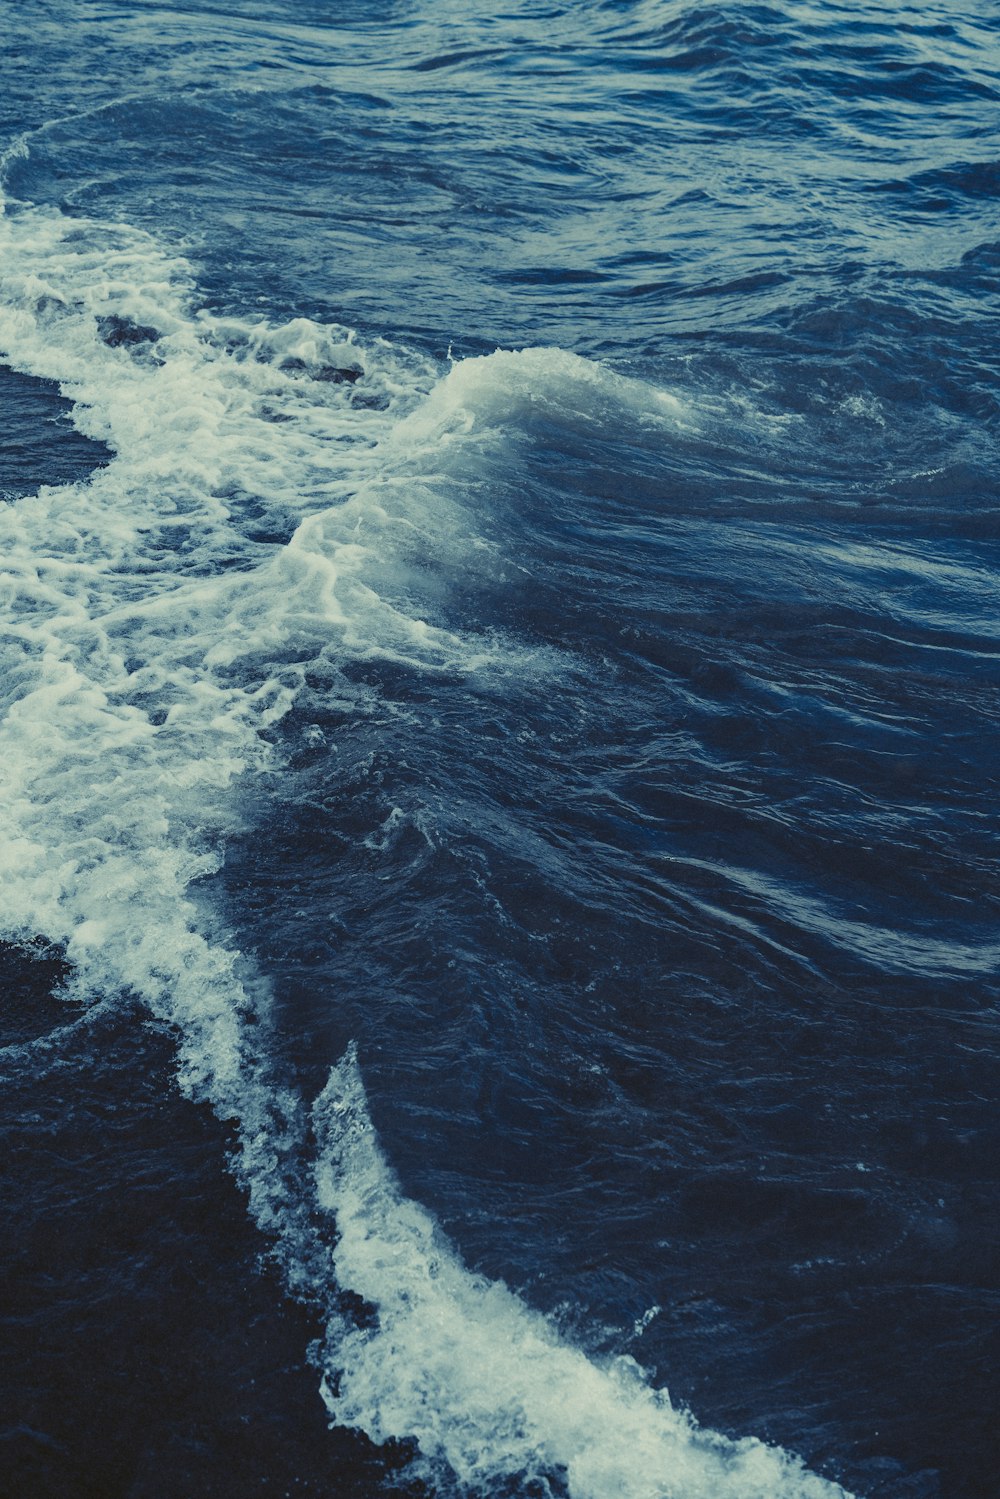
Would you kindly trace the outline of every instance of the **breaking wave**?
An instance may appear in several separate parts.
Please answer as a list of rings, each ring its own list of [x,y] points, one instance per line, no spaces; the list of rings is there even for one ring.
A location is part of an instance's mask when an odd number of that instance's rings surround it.
[[[374,1439],[415,1442],[417,1467],[435,1483],[483,1492],[510,1480],[579,1499],[817,1499],[842,1493],[779,1450],[703,1431],[627,1358],[595,1363],[508,1289],[467,1271],[427,1211],[402,1195],[376,1139],[353,1049],[311,1108],[274,1059],[267,980],[223,936],[202,892],[247,813],[242,784],[281,771],[280,725],[318,664],[337,674],[347,662],[379,658],[418,672],[456,672],[489,685],[563,670],[557,654],[493,632],[453,627],[444,577],[502,572],[505,560],[476,503],[519,410],[555,413],[563,424],[629,420],[661,438],[689,418],[672,396],[555,349],[500,353],[442,368],[420,354],[302,318],[280,326],[199,309],[193,268],[137,229],[12,205],[0,223],[0,352],[18,371],[58,381],[79,432],[105,443],[113,458],[82,483],[48,487],[0,510],[4,636],[0,854],[8,937],[59,944],[72,964],[71,992],[87,1004],[130,992],[176,1031],[181,1088],[237,1125],[236,1172],[294,1292],[319,1307],[329,1328],[316,1357],[331,1418]]]

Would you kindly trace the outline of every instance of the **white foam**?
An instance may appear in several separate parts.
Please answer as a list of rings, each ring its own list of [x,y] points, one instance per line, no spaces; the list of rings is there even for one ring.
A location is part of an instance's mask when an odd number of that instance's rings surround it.
[[[362,1429],[375,1440],[416,1438],[433,1478],[437,1462],[478,1493],[514,1474],[541,1482],[555,1474],[564,1475],[572,1499],[833,1499],[844,1491],[807,1472],[798,1461],[753,1439],[733,1442],[699,1427],[660,1390],[651,1389],[637,1363],[625,1356],[601,1366],[561,1339],[552,1326],[504,1287],[466,1270],[426,1210],[402,1196],[374,1135],[353,1049],[333,1072],[314,1109],[313,1120],[320,1151],[317,1176],[319,1204],[333,1216],[339,1236],[332,1263],[338,1281],[377,1308],[377,1325],[357,1327],[339,1316],[330,1321],[323,1395],[336,1422]]]
[[[263,1039],[242,1018],[259,1005],[238,976],[239,957],[203,935],[195,882],[217,868],[238,812],[231,792],[238,777],[269,767],[274,752],[261,736],[292,704],[307,664],[318,656],[385,655],[423,667],[476,670],[491,652],[406,613],[393,548],[411,546],[415,521],[385,502],[386,466],[378,446],[434,383],[436,370],[424,360],[381,344],[360,350],[349,331],[299,320],[280,327],[193,312],[191,267],[137,230],[31,209],[0,218],[0,355],[20,370],[59,381],[80,430],[109,444],[115,459],[84,483],[50,488],[0,509],[0,598],[7,655],[0,743],[0,859],[6,931],[23,939],[43,932],[72,958],[78,998],[130,989],[179,1031],[181,1083],[243,1123],[244,1169],[260,1218],[273,1220],[281,1156],[294,1151],[300,1106],[267,1077]],[[100,336],[100,318],[128,319],[160,334],[157,342],[109,347]],[[313,377],[348,361],[363,364],[367,407],[355,404],[352,385]]]
[[[598,1368],[505,1289],[467,1273],[423,1209],[401,1197],[375,1140],[353,1058],[336,1069],[313,1114],[320,1161],[311,1181],[307,1109],[271,1066],[266,982],[248,976],[241,955],[207,934],[197,883],[218,868],[239,815],[239,778],[274,767],[274,749],[262,734],[290,710],[309,663],[381,655],[425,671],[539,670],[546,663],[513,643],[459,634],[432,620],[427,571],[488,567],[492,544],[477,529],[479,494],[511,426],[540,408],[565,425],[628,410],[659,431],[674,415],[666,397],[557,350],[502,354],[458,364],[441,380],[430,362],[381,342],[360,346],[349,330],[300,319],[280,327],[193,311],[191,267],[132,228],[27,208],[0,218],[0,355],[22,371],[58,380],[80,430],[109,444],[114,460],[84,483],[51,488],[0,509],[0,602],[8,659],[0,731],[0,863],[7,934],[62,943],[74,966],[77,998],[131,991],[177,1030],[181,1086],[237,1122],[251,1213],[274,1238],[292,1288],[328,1309],[325,1395],[336,1418],[380,1438],[415,1437],[428,1461],[444,1463],[465,1483],[487,1483],[504,1474],[565,1468],[572,1496],[817,1499],[838,1493],[779,1452],[702,1433],[626,1360]],[[377,1306],[378,1327],[364,1332],[332,1316],[337,1284]],[[127,318],[159,333],[157,342],[111,348],[101,339],[99,319]],[[315,377],[357,361],[370,403],[357,404],[354,385]],[[333,1219],[325,1236],[312,1221],[316,1198]]]

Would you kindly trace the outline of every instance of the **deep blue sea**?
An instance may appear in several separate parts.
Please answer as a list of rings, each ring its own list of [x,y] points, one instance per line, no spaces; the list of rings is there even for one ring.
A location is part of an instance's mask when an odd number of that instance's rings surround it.
[[[0,1496],[13,1499],[996,1499],[1000,1489],[1000,497],[1000,11],[993,0],[748,3],[683,0],[356,0],[0,0]]]

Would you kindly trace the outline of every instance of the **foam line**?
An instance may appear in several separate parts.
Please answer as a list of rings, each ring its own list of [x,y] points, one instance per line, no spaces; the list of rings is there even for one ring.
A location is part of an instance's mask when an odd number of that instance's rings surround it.
[[[375,1440],[416,1438],[431,1479],[443,1468],[470,1490],[487,1493],[513,1475],[542,1484],[564,1481],[572,1499],[844,1499],[844,1490],[807,1472],[797,1460],[752,1438],[736,1442],[700,1428],[661,1391],[650,1387],[637,1363],[627,1356],[599,1365],[562,1339],[551,1325],[502,1285],[467,1271],[427,1211],[402,1195],[375,1136],[353,1047],[333,1072],[312,1113],[320,1155],[316,1172],[319,1203],[336,1224],[338,1239],[332,1263],[336,1280],[377,1309],[377,1324],[355,1327],[339,1315],[330,1321],[323,1395],[336,1422],[361,1429]]]

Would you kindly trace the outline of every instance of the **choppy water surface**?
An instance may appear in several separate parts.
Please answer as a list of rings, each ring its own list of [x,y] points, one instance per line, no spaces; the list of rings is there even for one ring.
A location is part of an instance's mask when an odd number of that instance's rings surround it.
[[[986,1499],[996,1493],[998,1336],[997,509],[1000,55],[995,22],[959,7],[592,3],[480,13],[446,3],[162,5],[5,0],[0,238],[3,966],[0,1084],[5,1160],[2,1492],[39,1499],[382,1494],[527,1499]]]

